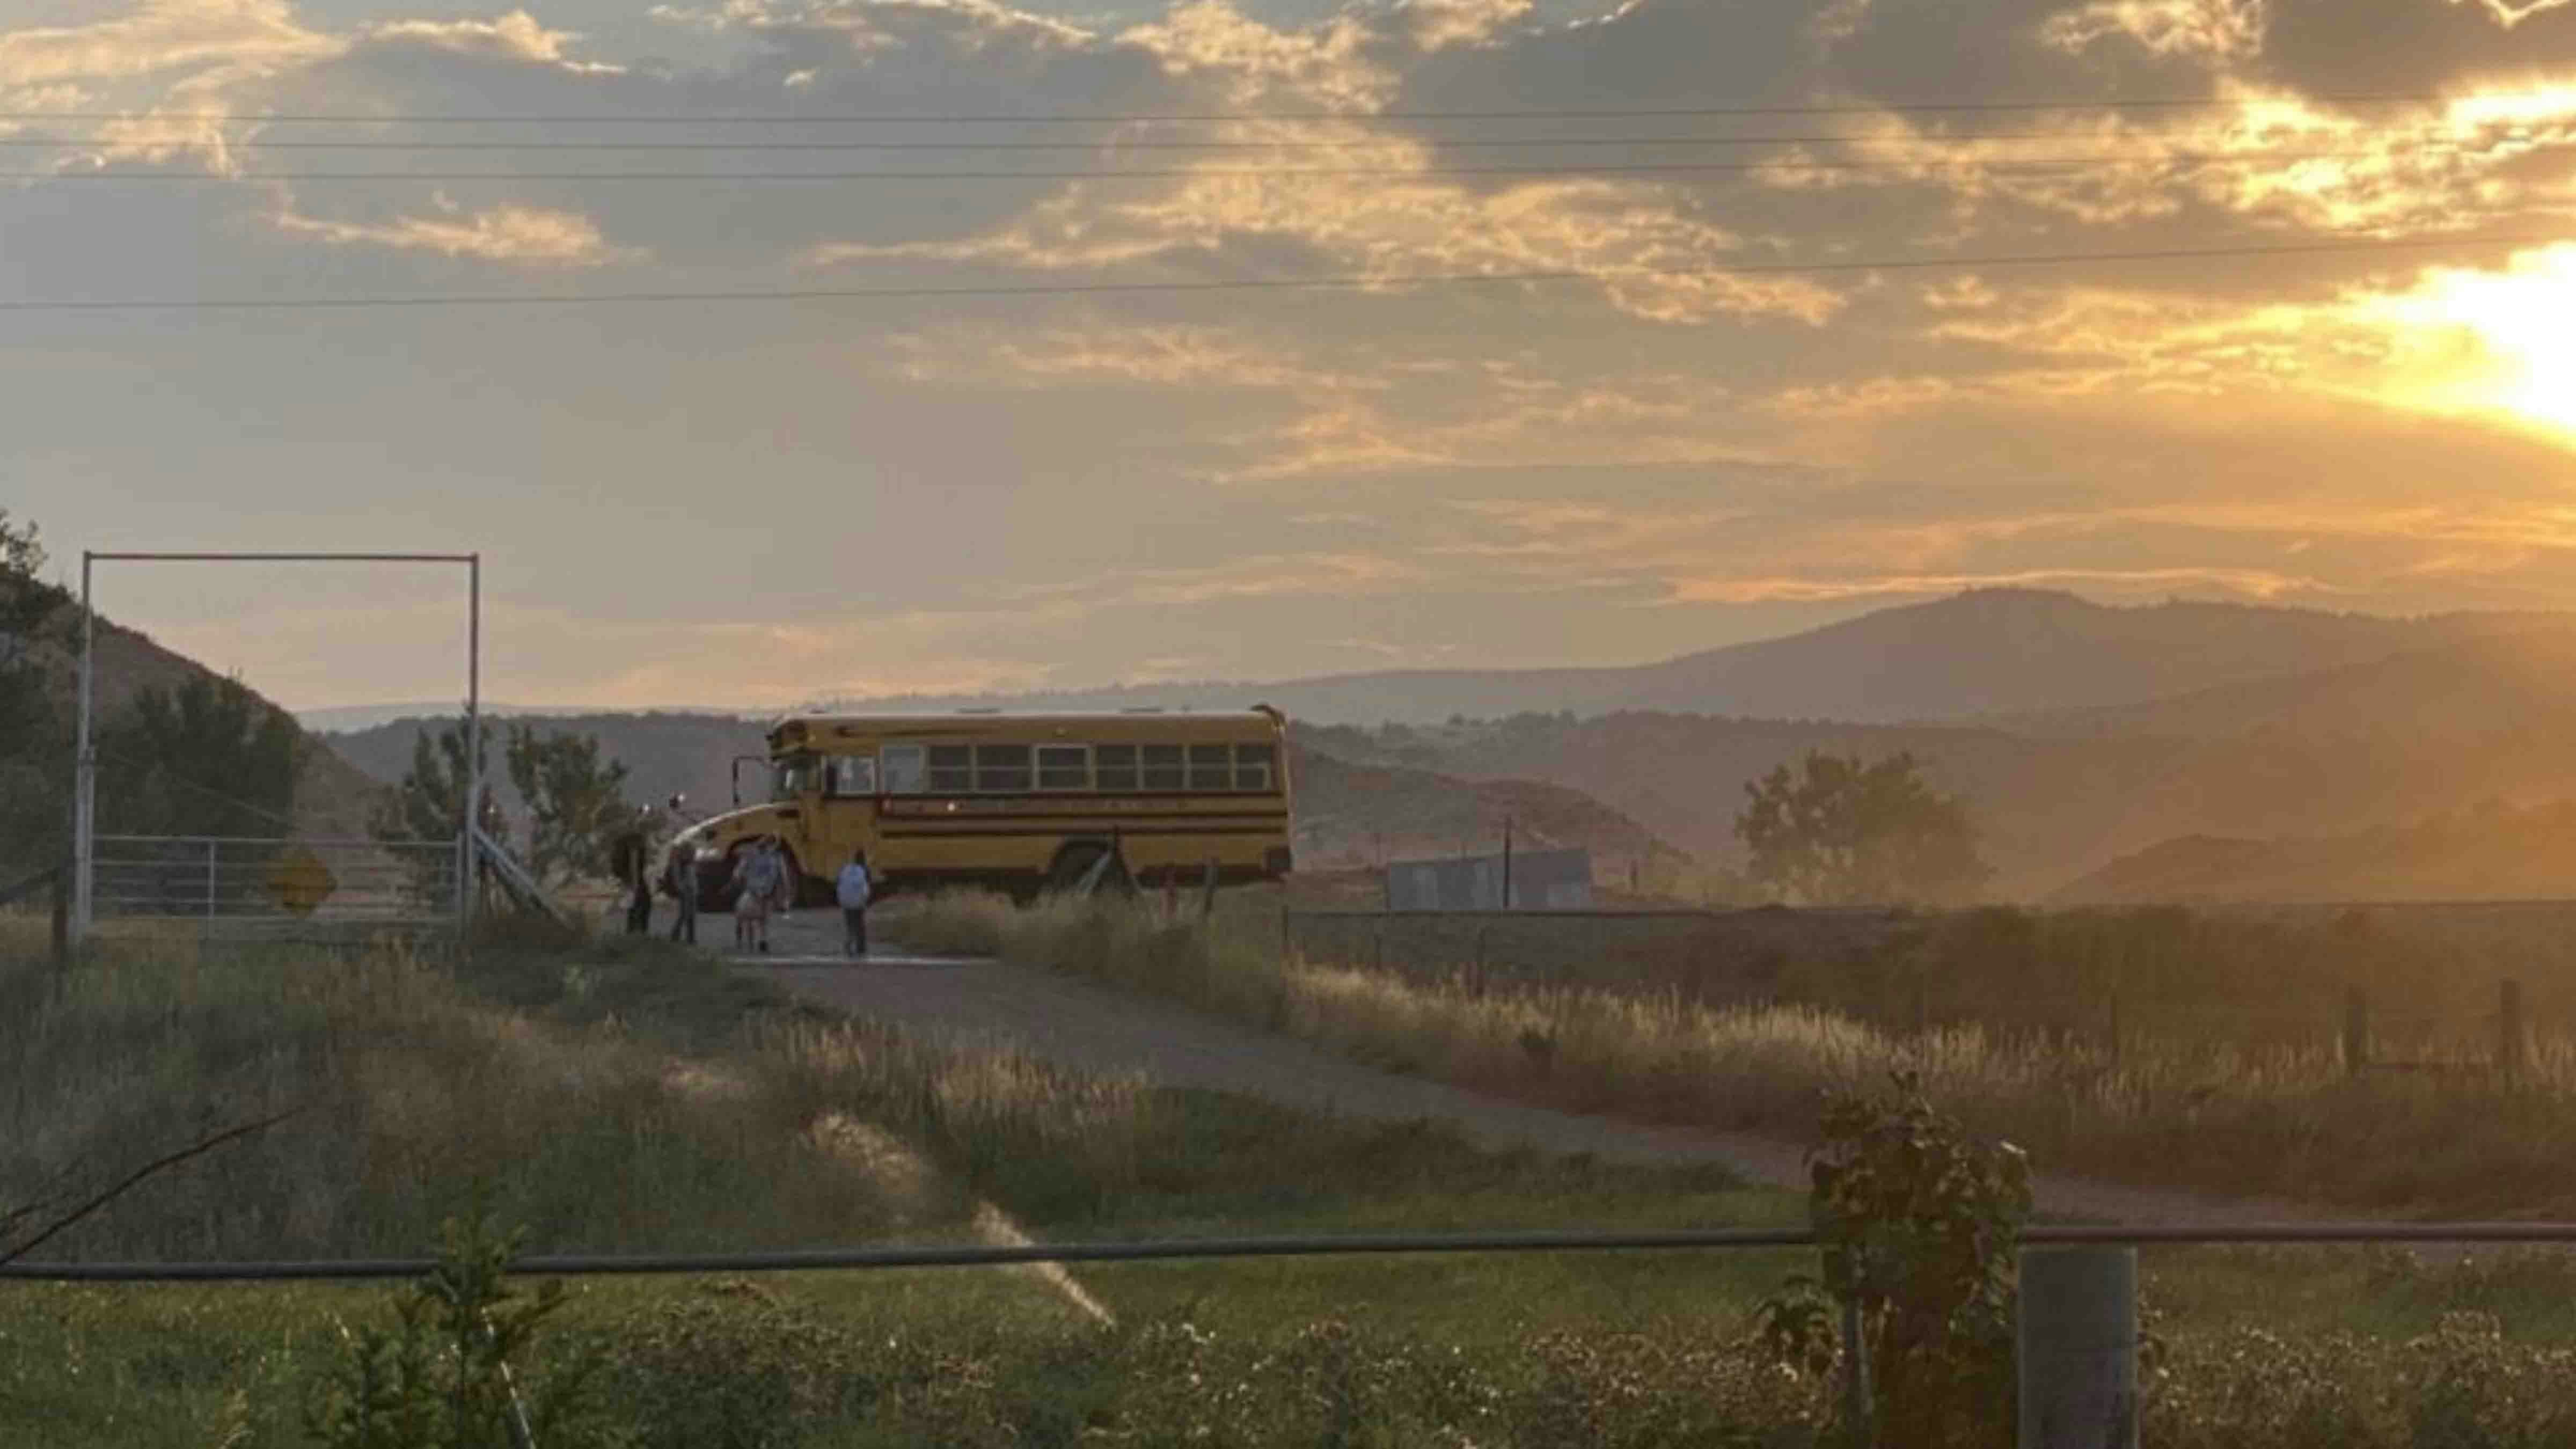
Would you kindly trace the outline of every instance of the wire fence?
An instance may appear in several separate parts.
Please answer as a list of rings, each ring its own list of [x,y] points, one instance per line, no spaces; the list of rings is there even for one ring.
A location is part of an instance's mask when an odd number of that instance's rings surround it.
[[[1110,1242],[851,1247],[767,1252],[528,1256],[512,1264],[518,1273],[563,1276],[628,1276],[989,1267],[1026,1265],[1415,1254],[1792,1249],[1817,1247],[1818,1237],[1808,1228],[1606,1232],[1566,1231],[1246,1237]],[[2154,1225],[2046,1224],[2027,1226],[2017,1234],[2020,1246],[2209,1246],[2392,1244],[2427,1246],[2498,1245],[2576,1245],[2576,1222],[2327,1222]],[[397,1279],[419,1276],[438,1266],[432,1258],[212,1262],[0,1262],[0,1279],[131,1283]]]
[[[1421,1235],[1358,1235],[1010,1245],[957,1245],[799,1250],[762,1253],[532,1256],[514,1264],[523,1273],[580,1276],[907,1269],[1113,1262],[1370,1255],[1800,1248],[1816,1246],[1815,1234],[1801,1229],[1731,1229],[1610,1234],[1566,1232]],[[2576,1244],[2576,1223],[2288,1223],[2183,1226],[2055,1225],[2026,1228],[2018,1237],[2022,1245],[2211,1246],[2267,1244]],[[217,1263],[13,1263],[0,1266],[0,1277],[37,1280],[143,1282],[401,1278],[428,1272],[436,1263],[424,1258]]]
[[[318,925],[404,926],[445,924],[453,921],[458,853],[454,841],[411,842],[317,838],[103,835],[94,842],[94,909],[101,922],[121,918],[184,919],[236,928]]]

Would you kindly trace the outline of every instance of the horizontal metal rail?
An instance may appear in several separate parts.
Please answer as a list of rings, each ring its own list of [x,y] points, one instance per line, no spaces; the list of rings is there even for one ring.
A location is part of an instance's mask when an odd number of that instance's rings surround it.
[[[1635,920],[1732,920],[1746,918],[1851,919],[1899,918],[1915,914],[1895,907],[1758,907],[1734,909],[1665,908],[1641,910],[1554,908],[1495,908],[1423,909],[1295,909],[1284,912],[1290,920],[1334,920],[1431,919],[1454,917],[1507,919],[1554,918],[1616,921]]]
[[[576,1276],[901,1269],[1143,1261],[1407,1254],[1796,1248],[1816,1245],[1816,1235],[1808,1229],[1720,1229],[1622,1233],[1540,1232],[1253,1237],[1050,1244],[843,1248],[728,1254],[542,1255],[519,1259],[512,1270],[525,1274]],[[2154,1226],[2063,1224],[2033,1225],[2017,1235],[2021,1245],[2233,1246],[2279,1244],[2415,1243],[2420,1244],[2576,1244],[2576,1222],[2398,1223],[2294,1223]],[[0,1278],[43,1281],[174,1282],[391,1279],[420,1276],[437,1266],[428,1257],[254,1262],[15,1262],[0,1264]]]

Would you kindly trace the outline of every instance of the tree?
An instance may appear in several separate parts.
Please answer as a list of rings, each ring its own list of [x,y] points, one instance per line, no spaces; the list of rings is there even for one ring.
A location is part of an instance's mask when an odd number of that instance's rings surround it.
[[[1961,801],[1933,790],[1922,778],[1920,762],[1905,752],[1871,763],[1811,750],[1795,770],[1784,764],[1759,781],[1746,784],[1749,802],[1734,824],[1750,855],[1749,875],[1779,895],[1810,905],[1937,903],[1968,898],[1992,872],[1976,855],[1974,828]]]
[[[450,722],[434,736],[425,728],[416,734],[413,761],[401,784],[378,805],[369,822],[370,833],[378,840],[392,842],[453,841],[458,834],[461,804],[466,788],[466,749],[462,723]],[[483,787],[476,817],[485,834],[505,843],[509,836],[507,821],[491,788],[488,732],[478,740]]]
[[[40,580],[45,554],[33,524],[11,525],[6,509],[0,509],[0,876],[41,864],[61,851],[67,821],[71,744],[63,710],[33,647],[43,629],[64,603],[62,591]]]
[[[510,730],[507,757],[510,780],[527,806],[530,819],[529,865],[540,877],[566,881],[610,874],[609,846],[620,832],[639,822],[639,813],[623,796],[628,772],[622,761],[602,761],[597,736],[560,731],[541,735],[531,726],[514,723]]]
[[[369,832],[378,841],[399,845],[456,840],[459,830],[461,805],[466,791],[467,755],[462,722],[450,722],[434,736],[426,728],[416,733],[412,764],[399,785],[370,813]],[[408,849],[398,852],[410,876],[412,892],[424,903],[442,902],[453,879],[453,861]],[[489,734],[479,736],[477,755],[485,764],[476,818],[483,832],[497,842],[508,842],[507,822],[489,782],[493,778],[488,766]],[[477,879],[489,883],[490,868],[478,860]]]
[[[304,742],[292,721],[237,680],[198,675],[175,688],[148,687],[98,731],[100,828],[111,833],[172,836],[281,836],[289,833]]]

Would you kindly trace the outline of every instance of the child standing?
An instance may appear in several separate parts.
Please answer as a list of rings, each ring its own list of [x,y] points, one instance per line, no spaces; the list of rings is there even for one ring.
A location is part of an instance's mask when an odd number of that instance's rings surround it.
[[[836,882],[836,897],[845,921],[845,954],[857,959],[867,954],[865,911],[872,893],[872,882],[862,850],[854,850],[851,861],[842,868]]]

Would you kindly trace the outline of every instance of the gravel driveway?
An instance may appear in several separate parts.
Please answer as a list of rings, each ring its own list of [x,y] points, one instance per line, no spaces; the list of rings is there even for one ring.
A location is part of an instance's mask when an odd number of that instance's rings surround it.
[[[1096,1072],[1140,1072],[1158,1084],[1239,1092],[1318,1112],[1381,1120],[1441,1119],[1489,1148],[1525,1147],[1632,1163],[1722,1162],[1749,1181],[1803,1189],[1802,1145],[1746,1134],[1648,1125],[1521,1104],[1354,1063],[1285,1036],[1258,1032],[1168,1003],[1070,976],[987,960],[928,957],[884,949],[859,964],[839,959],[836,914],[800,910],[780,925],[770,957],[733,957],[810,1000],[898,1026],[913,1035],[962,1043],[1011,1045],[1065,1066]],[[2242,1223],[2339,1216],[2296,1204],[2139,1188],[2042,1175],[2034,1185],[2039,1209],[2046,1214],[2120,1223]]]

